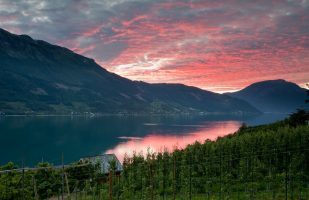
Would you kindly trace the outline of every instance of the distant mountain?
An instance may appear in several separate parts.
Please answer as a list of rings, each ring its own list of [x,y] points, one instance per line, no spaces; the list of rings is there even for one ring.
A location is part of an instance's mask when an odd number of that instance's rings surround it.
[[[47,43],[47,42],[39,40],[34,40],[30,37],[26,35],[14,35],[0,28],[0,111],[10,114],[41,113],[44,114],[62,114],[91,112],[105,114],[127,113],[134,114],[148,113],[159,114],[203,112],[206,113],[259,113],[258,110],[246,102],[226,95],[222,95],[192,87],[179,84],[150,84],[143,82],[138,82],[130,80],[109,72],[101,67],[93,60],[77,54],[68,49]]]
[[[260,110],[264,112],[274,112],[289,113],[294,111],[299,108],[308,108],[308,105],[305,105],[306,97],[306,89],[300,87],[294,83],[283,80],[271,80],[265,81],[255,83],[237,92],[226,94],[243,100],[248,102],[255,107]]]

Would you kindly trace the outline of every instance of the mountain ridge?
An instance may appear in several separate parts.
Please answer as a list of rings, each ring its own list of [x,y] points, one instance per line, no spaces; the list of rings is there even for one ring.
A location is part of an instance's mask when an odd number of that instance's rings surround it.
[[[243,113],[257,114],[259,111],[248,103],[244,101],[225,95],[203,90],[199,88],[186,86],[181,84],[150,84],[145,82],[133,81],[110,72],[97,64],[94,60],[78,54],[68,49],[40,40],[35,40],[26,35],[16,35],[2,29],[0,30],[0,112],[10,114],[65,114],[76,113],[78,114],[88,112],[104,114],[160,114],[193,113],[215,114],[230,113],[236,114]]]
[[[292,82],[287,81],[282,79],[277,79],[275,80],[269,80],[257,82],[250,85],[236,92],[230,93],[225,93],[227,95],[244,100],[248,102],[255,107],[263,112],[268,112],[289,113],[293,112],[297,109],[308,109],[308,107],[305,103],[307,96],[307,90],[303,88]]]

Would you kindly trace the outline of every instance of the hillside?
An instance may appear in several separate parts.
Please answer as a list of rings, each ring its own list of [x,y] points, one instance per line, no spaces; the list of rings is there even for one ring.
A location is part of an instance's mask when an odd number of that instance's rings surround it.
[[[182,113],[232,113],[259,113],[258,110],[246,102],[232,97],[178,84],[151,84],[140,82],[132,81],[117,75],[109,72],[100,66],[93,60],[77,54],[68,49],[39,40],[34,40],[30,37],[26,35],[14,35],[0,28],[0,111],[9,114],[68,114],[73,113],[78,114],[89,112],[104,114],[115,114],[124,113],[133,114],[150,113],[159,114]]]
[[[102,173],[100,163],[90,163],[85,159],[64,167],[56,167],[48,163],[39,163],[36,169],[26,169],[24,175],[22,170],[12,162],[0,168],[0,199],[20,199],[22,195],[20,191],[21,185],[17,181],[24,183],[23,195],[27,199],[36,199],[33,185],[34,181],[38,187],[37,192],[40,199],[46,199],[53,196],[56,200],[61,195],[60,191],[63,184],[67,184],[64,192],[64,196],[71,190],[71,196],[82,200],[91,199],[175,199],[179,200],[186,199],[257,199],[262,200],[295,198],[300,199],[308,199],[309,190],[308,186],[309,168],[309,127],[306,123],[309,119],[309,112],[299,111],[288,119],[272,124],[253,127],[241,127],[236,133],[225,136],[214,141],[207,140],[203,143],[195,143],[183,149],[177,149],[172,152],[149,153],[146,155],[136,154],[132,158],[126,157],[123,163],[123,171],[115,171],[116,164],[111,160],[108,174]],[[67,178],[67,182],[63,178],[63,172]]]
[[[308,105],[305,105],[306,98],[306,89],[300,87],[294,83],[283,80],[271,80],[265,81],[255,83],[237,92],[227,94],[229,95],[246,101],[258,109],[264,112],[273,112],[286,113],[290,113],[300,108],[308,108]]]

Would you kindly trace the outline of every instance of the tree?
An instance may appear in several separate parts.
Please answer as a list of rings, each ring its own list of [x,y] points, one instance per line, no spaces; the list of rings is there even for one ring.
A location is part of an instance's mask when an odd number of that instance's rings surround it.
[[[303,125],[307,124],[307,123],[309,119],[309,112],[306,111],[301,109],[298,109],[296,113],[291,114],[289,120],[288,120],[290,125],[296,127],[294,126]]]
[[[61,187],[61,176],[59,172],[55,170],[51,164],[46,162],[41,162],[43,163],[39,163],[37,167],[41,168],[35,172],[34,178],[36,181],[38,194],[41,199],[45,199],[51,197],[56,194],[58,194],[59,191]]]

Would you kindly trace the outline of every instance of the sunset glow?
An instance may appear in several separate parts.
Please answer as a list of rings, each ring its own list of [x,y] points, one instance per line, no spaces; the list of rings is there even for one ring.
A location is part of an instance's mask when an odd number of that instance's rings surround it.
[[[149,151],[154,153],[157,152],[162,152],[166,150],[170,152],[176,148],[181,149],[186,147],[187,145],[192,144],[197,141],[203,143],[207,139],[214,140],[220,137],[237,131],[241,124],[239,121],[228,121],[222,122],[213,123],[207,126],[203,127],[203,126],[195,132],[188,134],[184,135],[180,135],[176,133],[167,135],[163,135],[152,133],[144,137],[120,137],[119,139],[125,140],[124,142],[120,143],[112,149],[106,151],[106,153],[114,153],[121,160],[123,160],[125,154],[132,156],[134,152],[137,154],[145,154]]]
[[[162,0],[154,1],[128,0],[54,1],[27,1],[14,3],[0,0],[0,27],[18,34],[28,34],[36,39],[40,39],[63,46],[67,47],[76,52],[95,59],[98,64],[110,71],[134,80],[141,80],[153,83],[164,82],[186,84],[217,92],[234,91],[242,88],[254,82],[269,79],[284,79],[295,82],[303,86],[308,81],[309,73],[309,1],[305,0],[281,1],[270,0],[254,1],[226,0],[212,1],[204,0],[182,1],[174,0],[170,1]]]

